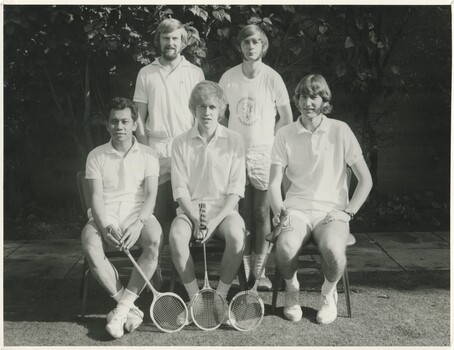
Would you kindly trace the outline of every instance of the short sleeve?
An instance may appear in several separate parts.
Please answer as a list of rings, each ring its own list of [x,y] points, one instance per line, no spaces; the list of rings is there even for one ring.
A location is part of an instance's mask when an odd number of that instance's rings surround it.
[[[147,103],[148,103],[148,96],[146,86],[146,80],[145,67],[143,67],[139,72],[137,77],[136,82],[135,90],[133,100],[134,102]]]
[[[152,176],[159,176],[159,163],[158,158],[154,151],[150,150],[151,151],[146,153],[146,160],[145,177]]]
[[[344,124],[343,130],[344,154],[345,159],[346,163],[350,166],[354,164],[358,161],[363,158],[362,150],[358,141],[354,134],[348,125]]]
[[[274,90],[276,93],[276,102],[275,102],[277,107],[286,106],[284,105],[290,104],[290,101],[287,89],[283,80],[281,76],[277,73],[276,72],[275,81],[275,85]]]
[[[244,194],[246,182],[245,159],[244,143],[242,137],[238,134],[232,134],[236,136],[233,139],[233,160],[230,172],[228,191],[228,194],[235,194],[242,198],[244,197]]]
[[[171,179],[172,185],[173,197],[175,201],[181,198],[191,198],[188,185],[189,179],[187,170],[185,165],[183,151],[183,140],[181,135],[176,138],[172,144],[171,171]]]
[[[100,160],[95,151],[93,149],[89,154],[87,158],[86,165],[86,169],[85,171],[86,175],[86,179],[97,179],[102,180],[102,175],[101,171]]]
[[[286,150],[286,145],[285,134],[284,132],[286,128],[283,128],[279,129],[275,136],[272,148],[271,157],[271,164],[274,164],[279,165],[285,168],[288,164],[288,154]]]

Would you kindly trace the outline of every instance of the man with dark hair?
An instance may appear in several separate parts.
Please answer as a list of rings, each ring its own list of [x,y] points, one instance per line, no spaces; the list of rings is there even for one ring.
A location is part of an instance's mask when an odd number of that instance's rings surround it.
[[[170,157],[172,141],[177,136],[190,129],[194,124],[195,120],[188,107],[189,96],[194,86],[204,79],[203,70],[187,61],[181,54],[182,50],[187,46],[188,34],[180,21],[169,18],[162,21],[157,28],[154,41],[161,54],[155,61],[140,70],[137,78],[133,102],[138,106],[139,122],[136,132],[138,141],[149,146],[155,150],[158,156],[160,165],[159,185],[155,215],[162,224],[167,221],[171,221],[175,215],[175,209],[172,194],[170,179]]]
[[[161,228],[153,213],[156,198],[159,170],[159,164],[155,153],[150,147],[140,144],[133,135],[137,127],[137,113],[134,105],[130,100],[117,97],[112,100],[106,126],[111,138],[109,142],[97,147],[88,154],[86,165],[86,173],[91,195],[91,207],[88,212],[89,220],[82,232],[82,246],[93,276],[117,303],[117,307],[107,315],[107,324],[106,329],[113,338],[120,338],[124,333],[124,329],[132,333],[143,321],[143,313],[133,304],[145,285],[145,281],[134,268],[127,287],[123,287],[116,269],[106,257],[104,249],[108,246],[118,249],[129,248],[137,243],[143,249],[138,264],[149,279],[156,269],[162,234]]]

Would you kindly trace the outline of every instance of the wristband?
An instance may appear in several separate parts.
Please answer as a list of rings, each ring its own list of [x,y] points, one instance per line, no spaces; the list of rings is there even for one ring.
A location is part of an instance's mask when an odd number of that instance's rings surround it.
[[[350,212],[344,209],[343,212],[350,216],[350,220],[353,220],[355,214],[352,212]]]

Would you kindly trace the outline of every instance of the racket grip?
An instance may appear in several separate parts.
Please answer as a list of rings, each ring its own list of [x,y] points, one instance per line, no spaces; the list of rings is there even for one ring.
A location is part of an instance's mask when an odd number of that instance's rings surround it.
[[[279,217],[279,222],[277,226],[275,227],[271,233],[265,236],[265,240],[269,242],[274,244],[279,236],[282,230],[282,228],[289,215],[288,210],[284,208],[281,208],[281,211]]]

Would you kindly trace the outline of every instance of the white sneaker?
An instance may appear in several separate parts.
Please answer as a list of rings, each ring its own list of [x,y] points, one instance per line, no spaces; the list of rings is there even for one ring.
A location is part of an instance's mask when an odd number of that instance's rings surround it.
[[[143,320],[144,314],[137,306],[133,306],[129,311],[127,315],[127,318],[124,327],[127,332],[131,333],[133,332],[142,324]]]
[[[271,291],[273,286],[271,281],[267,276],[263,275],[259,280],[258,287],[256,288],[260,291]]]
[[[186,303],[188,314],[187,320],[185,320],[185,311],[182,311],[178,317],[177,320],[177,325],[181,326],[184,322],[186,327],[186,325],[189,325],[193,323],[193,321],[191,311],[192,303],[193,299],[190,300],[190,301]]]
[[[118,308],[114,308],[107,316],[107,322],[106,329],[107,331],[112,337],[117,339],[123,336],[124,332],[124,326],[127,319],[127,313],[126,313]]]
[[[299,301],[299,290],[297,291],[285,291],[285,299],[283,313],[284,311],[284,316],[289,320],[293,322],[297,322],[301,320],[302,318],[302,310]]]
[[[226,302],[224,300],[221,304],[221,301],[218,299],[216,299],[215,307],[216,307],[217,314],[222,321],[220,322],[223,324],[230,324],[228,317],[228,306]]]
[[[330,294],[321,294],[320,301],[321,305],[316,318],[317,322],[321,324],[328,324],[334,321],[337,317],[337,303],[338,297],[337,290],[334,290],[334,292]]]

